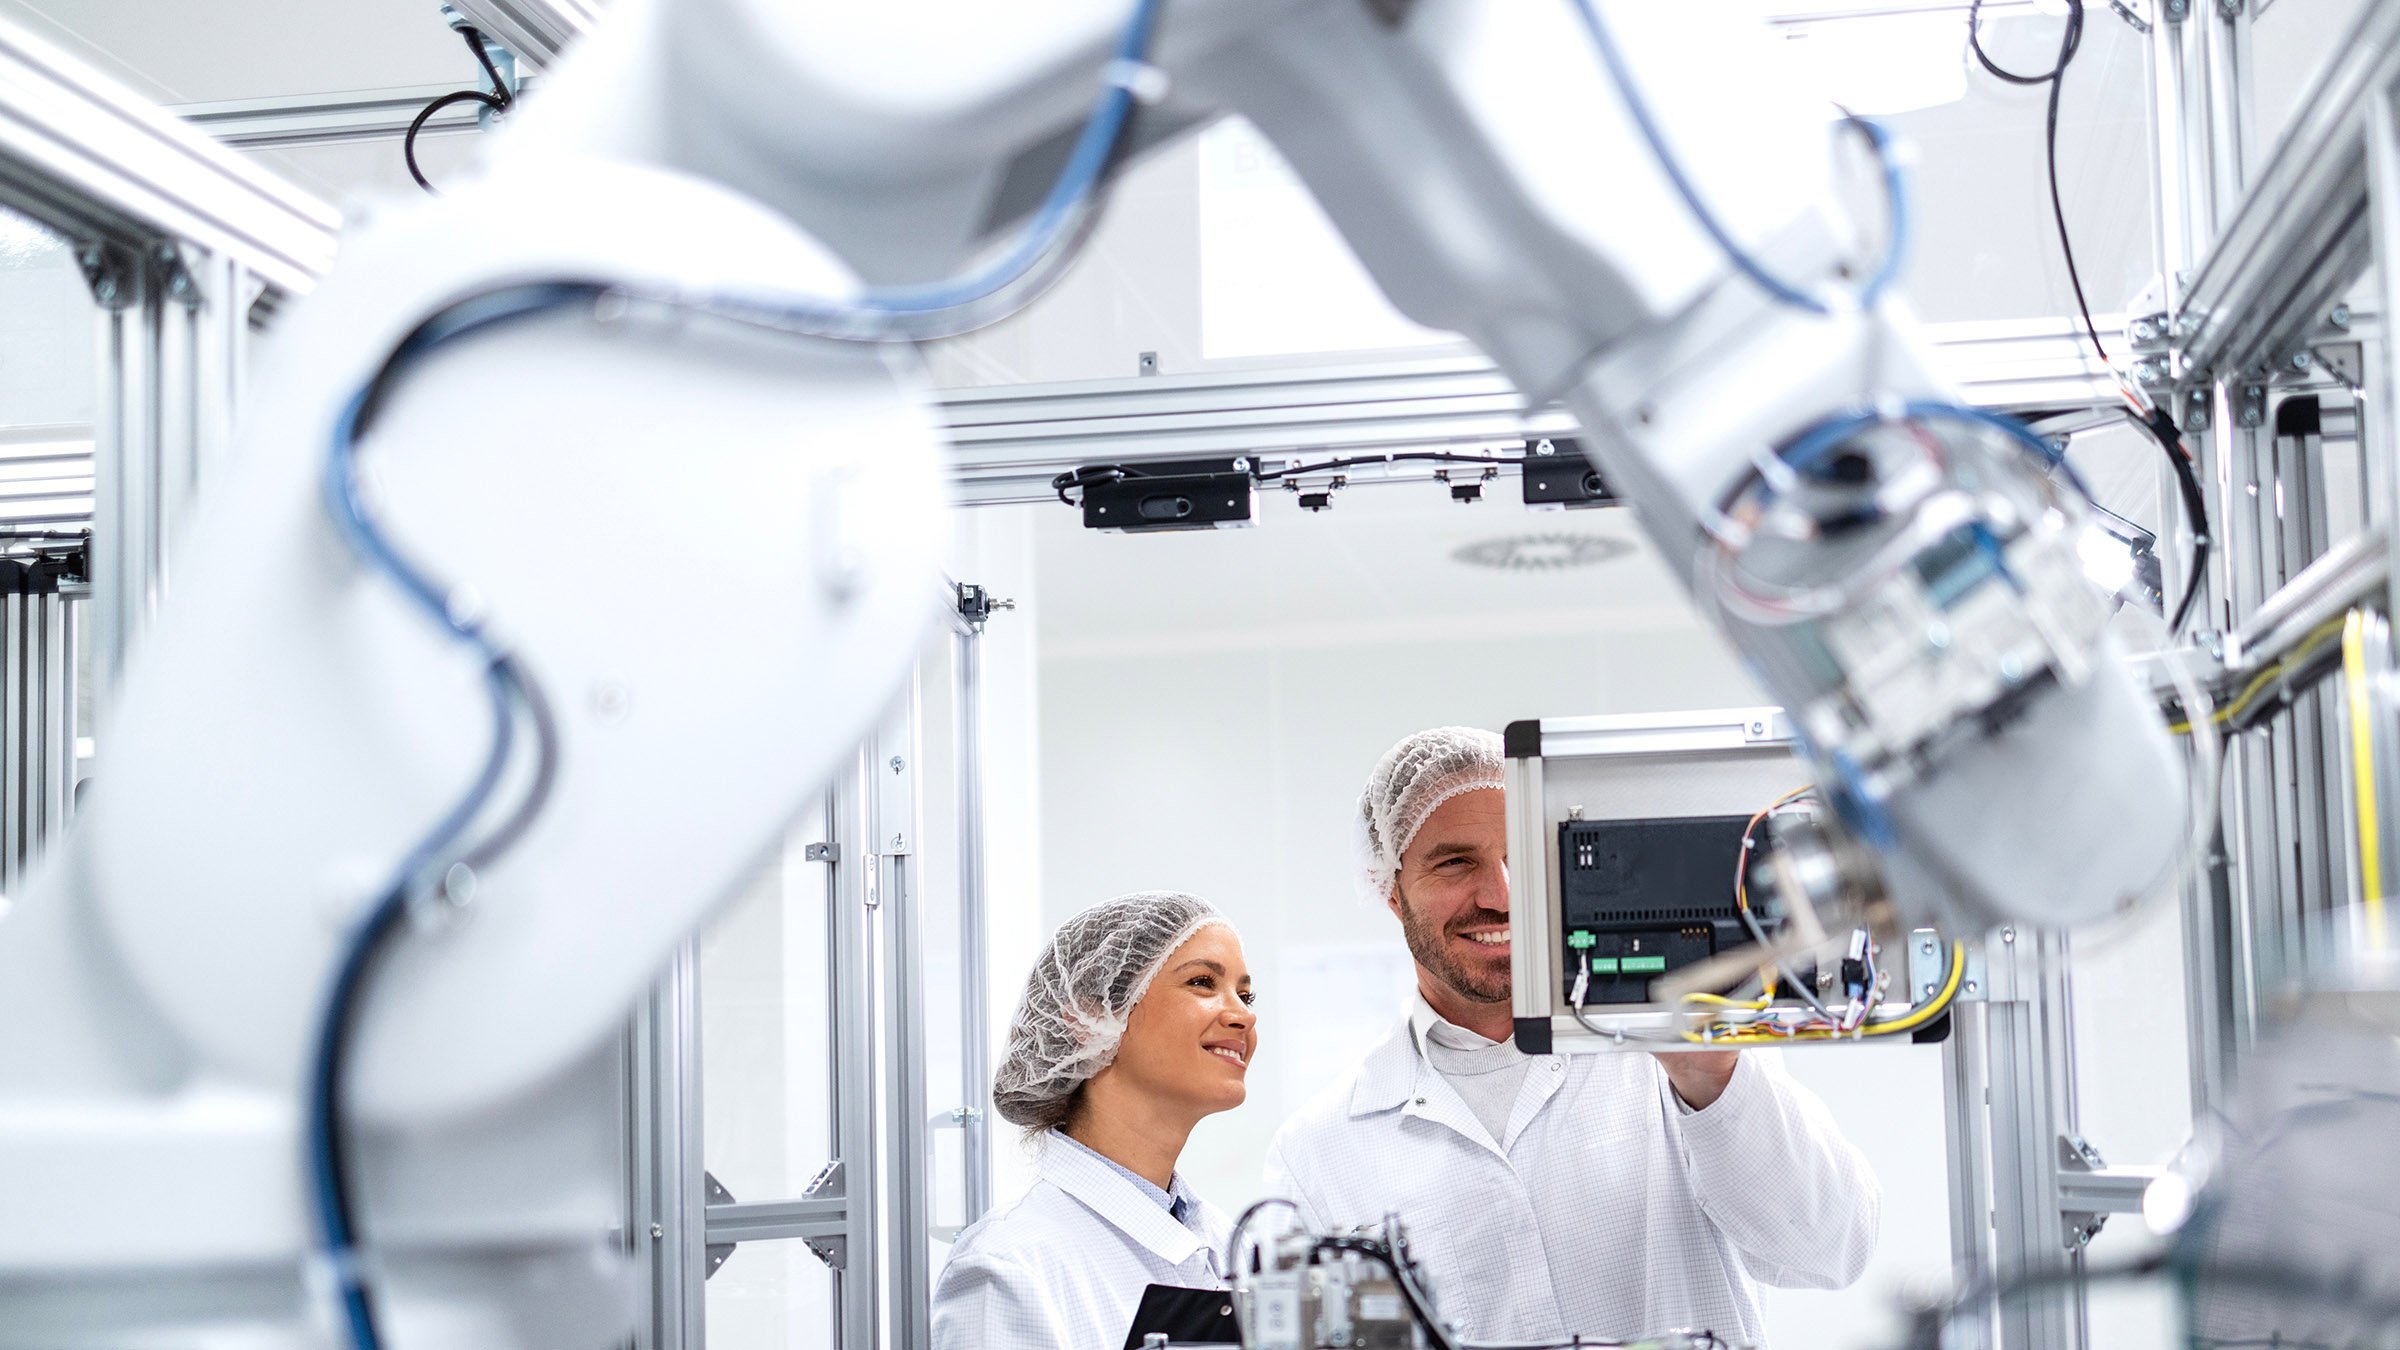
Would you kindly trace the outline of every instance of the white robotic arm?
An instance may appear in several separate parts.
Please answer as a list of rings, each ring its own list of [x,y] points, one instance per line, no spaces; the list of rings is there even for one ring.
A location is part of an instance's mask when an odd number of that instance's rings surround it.
[[[135,655],[107,732],[108,770],[77,827],[0,933],[0,1344],[195,1344],[230,1326],[264,1344],[312,1344],[299,1258],[323,1241],[321,1151],[308,1148],[328,986],[376,896],[405,874],[413,917],[377,948],[335,1083],[349,1118],[336,1141],[371,1261],[320,1263],[320,1276],[375,1288],[394,1344],[600,1345],[618,1333],[620,1283],[599,1241],[614,1212],[607,1039],[669,952],[695,932],[897,690],[921,630],[941,533],[938,441],[912,356],[891,339],[985,318],[1037,283],[1090,198],[1019,199],[1088,163],[1095,75],[1148,93],[1151,129],[1239,111],[1275,140],[1403,310],[1475,339],[1531,397],[1564,399],[1664,554],[1708,560],[1695,579],[1748,659],[1801,722],[1906,907],[1966,923],[2104,913],[2172,863],[2182,822],[2177,765],[2109,648],[2074,564],[2075,504],[2011,438],[1972,418],[1923,411],[1900,433],[1877,418],[1948,398],[1897,307],[1798,309],[1740,275],[1669,176],[1594,38],[1612,36],[1650,122],[1726,236],[1811,293],[1839,293],[1862,268],[1830,205],[1832,129],[1752,45],[1671,7],[1569,0],[1234,0],[1171,4],[1125,62],[1126,0],[1057,0],[1045,10],[628,0],[496,141],[487,177],[353,228],[336,275],[288,320],[240,457],[195,520],[170,603]],[[517,732],[479,811],[419,867],[399,867],[479,777],[497,726]],[[1025,216],[1036,234],[981,286],[913,291]],[[437,582],[417,603],[345,513],[354,508]],[[351,478],[338,434],[362,389],[372,389]],[[507,851],[452,867],[538,799]],[[491,674],[500,649],[548,703]]]

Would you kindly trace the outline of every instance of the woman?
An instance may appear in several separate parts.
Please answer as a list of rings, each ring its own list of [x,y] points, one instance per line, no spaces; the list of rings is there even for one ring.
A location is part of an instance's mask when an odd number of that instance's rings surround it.
[[[1038,1179],[1022,1199],[985,1217],[961,1235],[933,1295],[933,1350],[1120,1350],[1148,1286],[1222,1289],[1221,1253],[1230,1231],[1225,1215],[1195,1197],[1174,1170],[1181,1149],[1200,1118],[1241,1105],[1255,1038],[1250,981],[1236,933],[1210,905],[1195,896],[1154,891],[1123,896],[1082,911],[1057,930],[1029,977],[993,1087],[998,1113],[1026,1130],[1039,1146]]]

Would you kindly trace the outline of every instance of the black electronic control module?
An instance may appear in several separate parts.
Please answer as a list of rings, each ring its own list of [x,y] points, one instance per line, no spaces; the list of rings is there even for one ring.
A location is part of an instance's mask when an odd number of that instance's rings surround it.
[[[1567,987],[1588,968],[1587,1005],[1648,1003],[1654,978],[1750,941],[1736,906],[1735,885],[1747,815],[1561,822],[1559,829],[1562,935]]]

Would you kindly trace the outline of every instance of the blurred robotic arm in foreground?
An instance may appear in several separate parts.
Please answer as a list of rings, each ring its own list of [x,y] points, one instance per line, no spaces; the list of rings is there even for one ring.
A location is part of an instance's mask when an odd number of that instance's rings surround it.
[[[486,177],[356,225],[336,275],[289,320],[240,455],[191,529],[174,596],[132,662],[108,729],[108,777],[0,938],[0,1344],[188,1344],[234,1328],[260,1346],[315,1343],[304,1309],[329,1306],[354,1344],[604,1345],[628,1316],[620,1261],[601,1239],[616,1211],[610,1035],[669,953],[698,929],[899,688],[928,608],[943,516],[936,427],[909,343],[1011,313],[1070,261],[1124,155],[1228,111],[1272,137],[1403,311],[1476,341],[1532,400],[1570,405],[1609,477],[1806,735],[1826,794],[1875,853],[1894,903],[1957,929],[2104,915],[2173,874],[2190,831],[2182,771],[2101,627],[2106,609],[2077,569],[2078,490],[2037,440],[1957,404],[1832,201],[1841,124],[1783,85],[1759,35],[1670,6],[1578,0],[1057,1],[1041,24],[988,5],[788,6],[745,0],[628,0],[496,139]],[[661,522],[706,521],[710,573],[700,584],[633,556]]]

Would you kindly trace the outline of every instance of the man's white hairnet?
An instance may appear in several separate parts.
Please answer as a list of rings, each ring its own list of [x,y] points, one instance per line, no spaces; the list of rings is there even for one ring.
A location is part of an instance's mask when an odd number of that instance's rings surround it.
[[[1202,898],[1178,892],[1142,892],[1112,898],[1079,912],[1060,927],[1034,965],[1012,1024],[1004,1057],[995,1074],[993,1099],[1000,1116],[1033,1132],[1055,1127],[1066,1121],[1076,1089],[1114,1060],[1133,1008],[1141,1001],[1168,956],[1206,926],[1231,924]]]
[[[1378,904],[1390,900],[1403,854],[1425,822],[1443,804],[1467,791],[1504,788],[1503,740],[1498,734],[1477,728],[1445,727],[1418,732],[1395,744],[1377,764],[1360,799],[1356,822],[1356,845],[1366,894]]]

